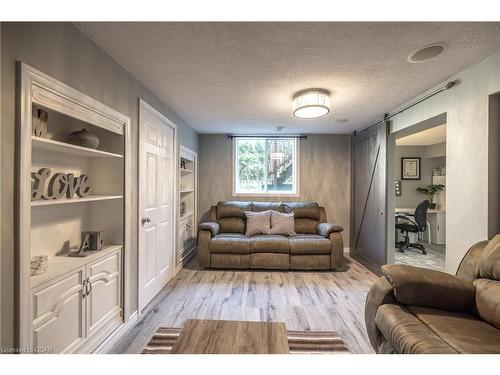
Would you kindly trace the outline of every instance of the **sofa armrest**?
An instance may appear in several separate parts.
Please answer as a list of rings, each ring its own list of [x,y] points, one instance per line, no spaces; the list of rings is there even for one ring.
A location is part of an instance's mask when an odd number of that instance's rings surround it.
[[[218,223],[214,222],[205,222],[200,224],[199,225],[199,230],[206,230],[210,231],[212,236],[216,236],[220,231],[220,227]]]
[[[382,334],[376,325],[375,318],[378,310],[381,305],[388,304],[393,304],[397,303],[395,299],[393,289],[391,285],[385,277],[380,277],[372,286],[367,295],[365,306],[365,322],[368,335],[371,345],[378,354],[380,347],[380,338]]]
[[[205,222],[198,225],[199,230],[198,237],[198,244],[197,248],[198,260],[200,267],[210,267],[210,254],[209,245],[211,238],[217,235],[220,231],[220,227],[218,223],[214,222]]]
[[[326,238],[329,238],[330,233],[337,232],[341,232],[343,231],[343,227],[337,224],[331,223],[321,223],[317,225],[317,233],[322,236]]]
[[[330,268],[334,270],[339,270],[342,268],[344,259],[344,249],[342,236],[340,232],[330,232],[329,238],[331,245]]]
[[[469,311],[473,308],[475,297],[475,288],[472,283],[466,282],[454,276],[443,272],[405,265],[394,264],[382,266],[382,270],[386,279],[392,286],[395,298],[400,304],[434,308],[448,311],[463,312]]]

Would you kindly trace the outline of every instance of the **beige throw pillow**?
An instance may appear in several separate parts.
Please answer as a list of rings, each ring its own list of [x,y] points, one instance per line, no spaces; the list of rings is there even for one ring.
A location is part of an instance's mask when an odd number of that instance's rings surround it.
[[[294,212],[288,213],[280,213],[276,211],[272,211],[271,220],[271,234],[277,234],[289,236],[295,236],[297,235],[294,229]]]
[[[271,234],[270,226],[271,214],[271,210],[267,210],[269,211],[257,212],[245,211],[245,215],[247,219],[246,228],[246,236],[252,236],[258,234],[267,234],[267,235]]]

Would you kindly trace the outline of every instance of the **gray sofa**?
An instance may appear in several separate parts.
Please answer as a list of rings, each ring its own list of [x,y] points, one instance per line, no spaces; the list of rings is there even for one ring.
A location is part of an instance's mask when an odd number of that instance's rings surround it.
[[[343,265],[343,243],[341,233],[343,228],[337,224],[327,223],[325,210],[316,203],[290,202],[259,202],[225,201],[211,207],[209,214],[209,221],[199,224],[198,245],[198,257],[200,266],[207,268],[304,270],[315,270],[338,269]],[[280,212],[294,212],[296,236],[289,237],[281,235],[256,235],[249,237],[245,237],[246,225],[245,211],[257,211],[274,210]]]

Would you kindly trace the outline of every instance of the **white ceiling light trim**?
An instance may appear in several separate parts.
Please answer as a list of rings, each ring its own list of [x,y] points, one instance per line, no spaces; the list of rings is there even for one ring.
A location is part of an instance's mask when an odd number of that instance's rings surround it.
[[[303,119],[310,119],[323,117],[330,113],[330,100],[328,91],[321,89],[309,89],[298,92],[294,97],[293,102],[293,116]]]
[[[414,52],[409,55],[407,60],[408,62],[416,64],[429,61],[437,57],[447,50],[447,46],[443,43],[435,43],[426,46]]]

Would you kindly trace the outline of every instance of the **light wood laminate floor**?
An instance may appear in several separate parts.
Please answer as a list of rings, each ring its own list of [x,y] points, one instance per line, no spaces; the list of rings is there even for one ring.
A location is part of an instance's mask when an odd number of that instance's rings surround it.
[[[194,261],[176,275],[143,313],[138,324],[132,329],[111,349],[111,353],[140,353],[159,326],[182,328],[188,319],[205,319],[238,320],[269,322],[283,322],[288,330],[307,331],[334,331],[338,332],[352,353],[373,353],[367,337],[364,320],[364,309],[366,294],[377,278],[375,275],[347,255],[343,271],[336,272],[300,272],[210,270],[200,269]]]
[[[406,249],[402,254],[396,247],[395,254],[395,264],[405,264],[425,268],[441,271],[445,271],[446,259],[445,245],[438,245],[426,242],[427,241],[419,241],[418,243],[423,245],[428,253],[424,254],[418,249],[412,248]]]

